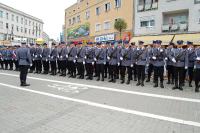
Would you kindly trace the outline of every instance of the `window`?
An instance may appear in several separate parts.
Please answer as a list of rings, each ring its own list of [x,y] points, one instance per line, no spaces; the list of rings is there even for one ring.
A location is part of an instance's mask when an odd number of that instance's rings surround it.
[[[27,28],[25,28],[25,35],[27,32]]]
[[[23,18],[21,18],[21,24],[23,24]]]
[[[115,0],[115,8],[120,8],[121,6],[121,0]]]
[[[89,19],[90,17],[90,11],[86,11],[86,19]]]
[[[104,23],[104,30],[108,30],[111,29],[111,22],[109,21],[105,22]]]
[[[97,32],[101,30],[101,24],[96,24],[95,29],[96,33]]]
[[[29,36],[31,33],[31,29],[29,29]]]
[[[11,29],[13,32],[14,28],[14,24],[12,24],[11,28],[12,27]]]
[[[74,17],[73,19],[73,23],[71,24],[75,24],[76,22],[76,18]]]
[[[29,26],[31,26],[31,21],[29,21]]]
[[[200,0],[195,0],[195,4],[199,4],[200,2]]]
[[[21,27],[21,33],[23,33],[23,27]]]
[[[14,21],[14,15],[12,13],[12,21]]]
[[[25,19],[25,25],[27,25],[27,19]]]
[[[71,23],[71,19],[69,19],[69,25],[73,24]]]
[[[17,32],[19,32],[19,26],[17,26],[16,29]]]
[[[77,16],[77,21],[78,23],[81,22],[80,17],[80,15]]]
[[[8,21],[9,17],[9,14],[7,12],[6,14],[6,18]]]
[[[154,27],[155,25],[155,20],[145,20],[140,22],[140,27]]]
[[[3,18],[3,11],[0,10],[0,18]]]
[[[96,10],[96,15],[100,15],[100,7],[97,7]]]
[[[6,23],[6,29],[9,29],[9,25],[10,24]]]
[[[111,5],[112,4],[109,3],[105,4],[105,12],[106,12],[110,11],[111,7]]]
[[[16,17],[16,21],[18,24],[19,20],[19,17],[17,15]]]
[[[3,29],[3,21],[0,21],[0,29]]]

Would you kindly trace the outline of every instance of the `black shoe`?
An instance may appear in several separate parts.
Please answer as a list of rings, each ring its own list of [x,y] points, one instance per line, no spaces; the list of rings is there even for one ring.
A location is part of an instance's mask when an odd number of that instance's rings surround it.
[[[191,83],[190,82],[189,87],[193,87]]]
[[[173,90],[180,89],[176,86],[171,89]]]
[[[31,71],[30,69],[29,73],[33,73],[32,69]]]
[[[113,82],[113,79],[112,79],[107,82]]]
[[[136,85],[136,86],[140,86],[141,84],[139,81]]]
[[[147,79],[146,82],[150,82],[150,79]]]
[[[181,87],[179,87],[179,90],[183,91],[183,88]]]
[[[157,83],[152,87],[157,88],[158,86],[158,84]]]
[[[199,92],[199,88],[197,88],[199,87],[195,88],[195,92],[198,93]]]
[[[122,79],[121,84],[124,84],[125,81],[123,80]]]
[[[100,81],[100,77],[99,79],[98,77],[96,81]]]
[[[90,80],[90,77],[87,77],[86,80]]]
[[[126,83],[128,86],[130,84],[130,80],[129,79]]]
[[[160,85],[161,88],[164,88],[164,86],[162,82]]]
[[[104,81],[104,79],[103,77],[101,81]]]
[[[174,85],[174,81],[172,81],[171,84]]]
[[[116,83],[116,82],[115,78],[112,83]]]
[[[26,87],[26,86],[30,86],[30,84],[28,84],[24,83],[26,84],[21,84],[21,86]]]
[[[141,86],[144,87],[144,83],[142,81]]]

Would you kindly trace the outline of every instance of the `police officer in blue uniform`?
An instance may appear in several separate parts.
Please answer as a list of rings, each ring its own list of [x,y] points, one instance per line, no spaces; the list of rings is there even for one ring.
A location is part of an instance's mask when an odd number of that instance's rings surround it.
[[[189,87],[192,87],[192,83],[194,74],[194,66],[196,56],[195,58],[196,55],[195,54],[195,49],[193,45],[193,42],[188,41],[187,43],[188,47],[188,68],[189,82]]]
[[[173,90],[176,89],[178,89],[182,91],[183,90],[184,82],[184,73],[185,69],[188,69],[188,53],[187,49],[183,49],[182,47],[184,46],[182,40],[178,40],[180,41],[177,41],[177,48],[173,49],[173,53],[174,53],[171,57],[170,55],[170,59],[173,61],[174,65],[175,82],[175,87],[174,85]]]
[[[114,41],[109,45],[111,45],[108,49],[107,55],[107,59],[109,62],[110,79],[109,82],[111,82],[115,83],[117,78],[117,66],[120,58],[120,54],[118,53],[118,49],[119,48],[115,47],[115,43]]]
[[[0,66],[1,68],[0,69],[4,69],[3,57],[3,53],[4,47],[0,47]]]
[[[43,44],[44,48],[43,46],[42,58],[43,70],[43,74],[48,74],[49,72],[49,66],[50,52],[50,48],[48,48],[47,43],[45,43]]]
[[[85,65],[87,73],[87,74],[88,78],[87,76],[86,80],[93,80],[94,65],[95,50],[93,46],[93,42],[88,42],[88,45],[86,49],[85,60],[86,65]]]
[[[31,49],[27,48],[26,43],[22,43],[22,44],[21,48],[18,49],[16,53],[17,54],[17,58],[19,62],[20,72],[20,78],[21,86],[30,86],[30,84],[27,84],[26,79],[27,79],[27,75],[29,67],[32,65],[31,54],[30,55],[30,50]]]
[[[34,72],[40,74],[42,71],[42,53],[43,51],[40,45],[38,44],[36,44],[36,48],[34,56],[35,64],[36,68],[36,72]]]
[[[34,43],[30,43],[30,51],[32,62],[32,67],[31,65],[29,73],[33,73],[35,70],[35,58],[34,60],[35,56],[35,50],[36,52],[35,44]]]
[[[51,74],[49,74],[55,76],[57,73],[57,63],[58,51],[55,43],[52,43],[52,46],[50,54],[50,58],[51,70]]]
[[[200,84],[199,85],[200,81],[200,46],[198,46],[195,51],[195,61],[194,65],[195,75],[195,92],[199,92]]]
[[[139,41],[139,45],[137,49],[136,56],[136,60],[137,70],[138,74],[137,72],[138,77],[137,75],[138,79],[138,84],[137,82],[136,86],[140,86],[141,84],[142,88],[144,86],[145,74],[145,67],[148,66],[149,60],[148,50],[145,48],[144,43],[143,41]]]
[[[164,77],[164,72],[165,60],[166,56],[165,49],[164,50],[161,46],[162,42],[161,40],[157,40],[156,42],[156,46],[153,50],[153,54],[152,58],[154,62],[153,64],[154,72],[154,78],[155,82],[154,80],[155,84],[154,87],[158,87],[158,78],[160,78],[160,87],[163,88],[164,88],[164,83],[163,85]]]
[[[77,51],[77,47],[76,49],[75,44],[71,44],[69,50],[68,56],[69,70],[70,74],[69,78],[76,78],[76,63]]]
[[[132,75],[133,61],[133,57],[132,53],[133,55],[133,50],[130,46],[128,41],[126,41],[124,42],[125,46],[124,47],[121,51],[120,57],[121,65],[121,70],[120,68],[121,72],[121,81],[122,79],[121,83],[122,85],[125,81],[125,74],[127,70],[128,75],[128,79],[126,83],[126,84],[130,84],[131,79]]]
[[[78,42],[80,43],[77,45],[77,70],[79,75],[78,79],[84,79],[85,69],[85,61],[86,47],[82,45],[84,44],[82,42]]]
[[[102,47],[104,47],[104,43],[103,46],[101,43],[97,43],[97,48],[95,49],[95,53],[94,60],[96,63],[97,80],[98,81],[100,80],[100,76],[101,78],[102,76],[101,81],[104,81],[104,71],[106,63],[107,51],[107,49]]]
[[[174,84],[174,64],[172,60],[170,59],[170,55],[171,57],[174,53],[173,54],[173,49],[175,45],[175,44],[171,42],[166,50],[167,59],[166,62],[167,67],[166,68],[168,72],[167,77],[168,77],[168,81],[167,84]]]
[[[68,54],[68,50],[65,44],[66,43],[61,43],[61,50],[59,54],[59,59],[61,70],[60,74],[61,72],[60,76],[64,76],[65,78],[66,74],[67,64]]]

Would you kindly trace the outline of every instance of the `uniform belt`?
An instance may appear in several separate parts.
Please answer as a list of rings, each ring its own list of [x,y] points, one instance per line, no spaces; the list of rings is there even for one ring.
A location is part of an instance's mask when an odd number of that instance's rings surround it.
[[[185,60],[179,60],[176,62],[185,62]]]

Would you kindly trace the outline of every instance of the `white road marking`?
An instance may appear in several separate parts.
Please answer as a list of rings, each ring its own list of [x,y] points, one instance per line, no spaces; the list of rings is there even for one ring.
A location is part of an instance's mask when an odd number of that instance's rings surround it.
[[[61,96],[45,92],[38,91],[24,88],[11,85],[2,83],[0,83],[0,87],[1,86],[12,88],[14,89],[28,92],[41,95],[55,98],[65,100],[82,104],[84,104],[95,107],[106,109],[119,112],[135,115],[145,117],[161,120],[170,122],[182,124],[187,125],[198,127],[200,127],[200,123],[199,122],[189,121],[181,119],[173,118],[174,117],[169,117],[147,113],[134,110],[133,110],[122,108],[117,107],[113,106],[106,105],[93,102],[77,99]]]
[[[133,91],[123,90],[111,88],[98,86],[92,85],[81,84],[68,82],[53,80],[40,78],[32,77],[28,77],[29,79],[43,81],[57,83],[70,85],[74,85],[83,87],[87,87],[89,88],[102,90],[116,92],[128,94],[130,94],[142,96],[152,97],[156,98],[165,99],[181,101],[187,102],[200,103],[200,99],[196,99],[188,98],[179,97],[163,95],[148,93]],[[4,73],[0,73],[0,75],[10,76],[15,77],[20,77],[17,75]]]

